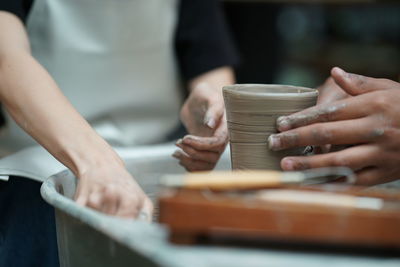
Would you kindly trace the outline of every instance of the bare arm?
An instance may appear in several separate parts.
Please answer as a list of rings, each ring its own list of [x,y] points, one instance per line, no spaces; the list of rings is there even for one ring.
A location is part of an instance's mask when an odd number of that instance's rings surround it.
[[[23,25],[17,17],[9,13],[0,11],[0,100],[17,123],[55,157],[69,168],[80,179],[76,196],[78,202],[102,211],[123,216],[134,216],[143,205],[150,206],[144,194],[133,179],[126,171],[122,161],[109,145],[98,135],[73,107],[62,93],[54,81],[47,72],[30,54],[29,42]]]

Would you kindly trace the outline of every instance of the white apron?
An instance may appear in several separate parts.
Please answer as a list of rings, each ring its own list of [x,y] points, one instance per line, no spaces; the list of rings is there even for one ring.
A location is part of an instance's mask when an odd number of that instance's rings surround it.
[[[35,0],[27,25],[33,56],[48,70],[63,92],[79,112],[88,120],[100,135],[114,145],[135,145],[161,142],[177,125],[181,99],[176,65],[173,48],[173,34],[176,26],[177,8],[177,0]],[[1,148],[15,151],[31,144],[35,142],[17,126],[7,114],[8,126],[0,141]]]

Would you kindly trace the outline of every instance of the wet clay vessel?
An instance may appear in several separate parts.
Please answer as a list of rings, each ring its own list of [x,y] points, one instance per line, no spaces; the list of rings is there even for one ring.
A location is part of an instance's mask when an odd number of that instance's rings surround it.
[[[284,157],[290,155],[299,155],[303,152],[304,148],[293,149],[275,152],[268,149],[267,140],[270,134],[276,133],[276,119],[281,116],[291,114],[312,106],[316,104],[318,94],[318,90],[302,87],[279,85],[247,84],[237,84],[223,87],[223,92],[226,110],[231,151],[232,169],[271,169],[280,170],[280,160]]]

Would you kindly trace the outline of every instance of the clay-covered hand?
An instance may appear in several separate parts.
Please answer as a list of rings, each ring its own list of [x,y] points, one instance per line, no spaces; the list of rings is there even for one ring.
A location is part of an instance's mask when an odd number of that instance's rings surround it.
[[[333,77],[329,77],[322,85],[317,88],[317,89],[319,93],[317,103],[317,105],[330,103],[334,101],[336,101],[350,97],[350,95],[338,85],[335,81]]]
[[[337,145],[349,145],[346,149],[321,155],[294,157],[286,157],[281,162],[282,169],[289,171],[321,167],[338,166],[347,166],[357,173],[357,184],[364,185],[370,185],[388,182],[400,178],[400,84],[391,80],[371,78],[359,75],[347,73],[338,68],[333,68],[331,74],[336,84],[342,88],[350,97],[329,103],[321,104],[291,115],[278,118],[277,125],[278,129],[281,133],[269,136],[269,147],[273,150],[280,150],[299,146],[332,144]]]
[[[99,211],[112,215],[129,218],[135,218],[150,221],[152,216],[153,207],[152,203],[144,193],[131,175],[126,170],[122,161],[118,158],[115,160],[110,160],[102,164],[98,164],[95,168],[91,168],[84,172],[78,175],[78,185],[75,197],[78,204],[90,207]]]
[[[329,77],[322,85],[317,88],[317,89],[319,93],[317,103],[317,105],[325,104],[350,97],[350,95],[345,92],[335,81],[332,77]],[[333,148],[331,144],[327,144],[329,145],[314,146],[314,153],[318,154],[330,152],[329,151],[339,150],[343,147],[341,146],[333,146]]]
[[[176,145],[181,149],[174,152],[173,156],[179,160],[179,163],[189,171],[194,171],[211,170],[214,168],[225,148],[228,140],[227,125],[225,117],[225,111],[223,98],[221,88],[217,88],[206,82],[199,82],[193,89],[190,95],[181,110],[181,119],[189,134],[178,140]]]

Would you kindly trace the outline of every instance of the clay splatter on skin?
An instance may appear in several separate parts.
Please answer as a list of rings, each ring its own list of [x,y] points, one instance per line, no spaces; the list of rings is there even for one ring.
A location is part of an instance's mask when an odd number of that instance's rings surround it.
[[[193,113],[193,118],[194,116],[195,121],[198,125],[202,125],[203,124],[205,119],[204,116],[207,110],[207,105],[204,103],[197,100],[196,100],[193,105],[195,108],[192,109]]]
[[[332,139],[333,136],[331,132],[329,131],[318,131],[317,129],[313,129],[311,132],[313,140],[315,140],[316,143],[320,144],[324,144],[328,142]]]
[[[367,80],[365,76],[346,72],[345,76],[347,80],[352,81],[356,81],[356,87],[359,88],[364,88],[365,84]]]
[[[367,137],[372,138],[377,138],[383,136],[385,133],[385,129],[381,128],[377,128],[372,130],[368,133]]]
[[[279,130],[288,130],[292,128],[307,125],[316,121],[323,122],[331,121],[335,119],[337,112],[347,107],[347,103],[341,103],[339,104],[333,105],[326,107],[315,108],[311,111],[309,113],[303,114],[302,113],[288,116],[280,117],[277,120],[277,125]]]
[[[277,135],[272,135],[268,138],[269,148],[275,151],[283,149],[289,147],[296,147],[299,142],[299,134],[297,133],[285,133]]]

